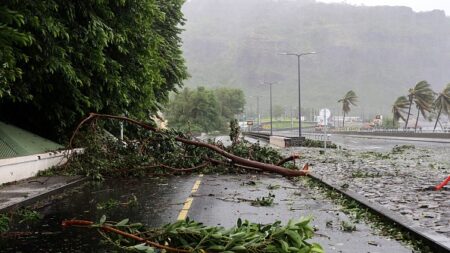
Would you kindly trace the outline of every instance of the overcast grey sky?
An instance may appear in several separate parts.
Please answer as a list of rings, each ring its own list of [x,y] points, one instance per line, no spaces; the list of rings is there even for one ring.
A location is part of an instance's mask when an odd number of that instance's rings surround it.
[[[400,6],[406,6],[410,7],[415,11],[428,11],[436,9],[440,10],[444,10],[448,17],[450,14],[450,0],[316,0],[320,2],[335,3],[346,3],[354,5],[358,5],[375,6],[379,5]]]

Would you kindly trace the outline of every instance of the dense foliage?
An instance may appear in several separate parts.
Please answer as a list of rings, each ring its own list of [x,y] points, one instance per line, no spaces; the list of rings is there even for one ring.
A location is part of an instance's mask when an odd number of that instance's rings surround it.
[[[28,56],[14,49],[18,46],[29,46],[33,42],[31,35],[17,30],[25,23],[23,15],[10,10],[3,6],[0,6],[0,81],[0,99],[9,95],[12,100],[20,99],[19,95],[13,94],[13,82],[22,77],[22,69],[18,66],[18,62],[22,61],[27,62],[28,60]],[[26,95],[23,99],[27,99]]]
[[[256,253],[261,252],[285,252],[320,253],[324,252],[320,244],[307,242],[314,236],[314,230],[310,224],[311,218],[303,218],[295,220],[290,220],[284,227],[279,220],[271,224],[264,225],[238,219],[236,226],[228,229],[222,227],[210,226],[206,226],[201,223],[187,219],[168,224],[160,228],[148,228],[139,223],[129,223],[128,218],[116,223],[107,222],[104,215],[98,224],[91,224],[87,221],[65,221],[63,225],[67,226],[81,224],[85,223],[88,227],[97,228],[104,238],[106,243],[116,246],[121,249],[136,252],[141,252],[152,253],[164,248],[169,252],[248,252]],[[136,238],[145,238],[145,241],[136,244]],[[135,240],[129,240],[134,235]],[[125,236],[121,231],[127,233]]]
[[[227,128],[227,123],[235,118],[238,114],[243,112],[245,101],[244,95],[241,89],[225,88],[223,87],[211,90],[203,87],[199,87],[195,89],[186,88],[172,98],[166,111],[168,122],[171,127],[192,132],[210,132],[215,130],[222,131]]]
[[[179,37],[184,20],[181,11],[182,0],[169,0],[73,1],[67,0],[31,1],[7,0],[0,4],[0,111],[1,119],[10,121],[33,131],[54,139],[65,137],[68,131],[72,130],[76,121],[90,111],[118,114],[126,114],[142,119],[160,108],[162,103],[167,101],[169,92],[176,89],[187,75],[180,49],[181,41]]]
[[[67,164],[59,168],[44,172],[44,174],[63,173],[84,175],[96,180],[101,180],[105,177],[117,176],[130,177],[139,177],[147,175],[165,175],[182,174],[195,172],[210,173],[236,173],[247,172],[248,167],[241,166],[225,158],[220,154],[206,147],[197,146],[178,142],[176,138],[191,140],[195,138],[174,130],[166,130],[150,131],[125,123],[125,138],[121,141],[114,137],[110,132],[117,128],[119,122],[107,121],[92,121],[90,125],[83,127],[81,132],[76,135],[72,147],[84,147],[84,152],[72,156]],[[209,138],[208,143],[213,144],[228,153],[252,160],[269,164],[277,164],[284,158],[277,149],[257,143],[250,143],[242,139],[229,146],[225,146],[219,141]],[[278,166],[290,169],[297,169],[292,160]]]
[[[219,104],[220,113],[226,122],[227,121],[234,119],[237,115],[243,113],[245,104],[245,97],[243,91],[240,89],[220,87],[213,90],[216,98]]]
[[[434,109],[437,113],[434,129],[436,129],[437,124],[439,121],[440,117],[442,114],[447,116],[447,118],[450,114],[450,82],[443,90],[443,91],[438,94],[433,104]]]
[[[404,128],[409,128],[408,124],[411,113],[411,109],[413,102],[416,106],[417,110],[416,119],[414,127],[415,130],[417,128],[418,120],[421,113],[425,119],[428,112],[429,114],[433,109],[433,105],[435,93],[431,88],[429,83],[424,80],[417,83],[414,87],[409,89],[408,93],[408,97],[409,103],[408,112]]]

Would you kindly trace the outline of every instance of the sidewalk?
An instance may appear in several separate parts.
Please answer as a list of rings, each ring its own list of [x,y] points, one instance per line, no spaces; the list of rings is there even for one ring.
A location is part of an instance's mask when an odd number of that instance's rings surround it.
[[[53,176],[51,177],[35,177],[0,186],[0,212],[9,210],[27,205],[54,194],[60,193],[64,189],[78,184],[84,181],[85,179],[79,176]]]

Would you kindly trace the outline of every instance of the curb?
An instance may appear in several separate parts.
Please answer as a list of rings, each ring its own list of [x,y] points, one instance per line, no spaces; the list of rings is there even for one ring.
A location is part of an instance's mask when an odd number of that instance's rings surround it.
[[[388,209],[370,201],[364,197],[350,190],[342,189],[330,182],[324,180],[320,177],[312,173],[308,173],[308,176],[313,179],[321,182],[327,186],[352,199],[353,199],[362,205],[366,207],[375,213],[394,223],[399,226],[425,241],[438,253],[442,252],[443,253],[450,252],[450,238],[446,237],[428,229],[415,225],[411,225],[411,221],[400,215]]]
[[[87,177],[82,177],[84,178],[79,178],[72,181],[60,187],[53,189],[50,190],[40,194],[26,199],[17,203],[14,203],[10,205],[0,208],[0,213],[4,213],[23,207],[31,205],[34,203],[49,197],[53,195],[59,194],[65,191],[66,189],[78,186],[87,181]]]

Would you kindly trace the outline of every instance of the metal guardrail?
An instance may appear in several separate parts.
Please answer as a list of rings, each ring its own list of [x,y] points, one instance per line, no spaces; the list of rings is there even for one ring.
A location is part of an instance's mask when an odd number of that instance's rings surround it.
[[[253,138],[260,139],[267,141],[271,140],[270,139],[270,134],[261,132],[262,133],[256,132],[245,132],[241,133],[245,136],[248,136]]]
[[[413,129],[363,129],[351,127],[347,128],[336,128],[331,130],[331,131],[336,132],[348,132],[353,131],[358,132],[379,133],[433,133],[437,134],[442,133],[450,133],[450,129],[438,130],[418,129],[417,130]]]

